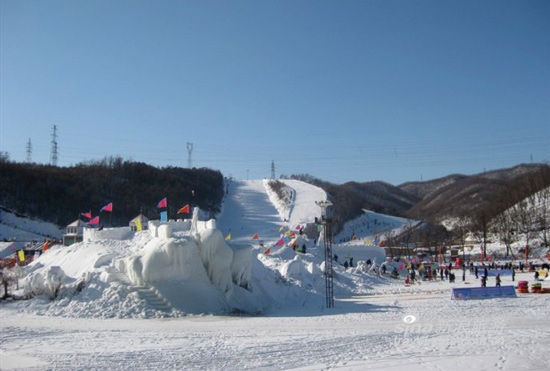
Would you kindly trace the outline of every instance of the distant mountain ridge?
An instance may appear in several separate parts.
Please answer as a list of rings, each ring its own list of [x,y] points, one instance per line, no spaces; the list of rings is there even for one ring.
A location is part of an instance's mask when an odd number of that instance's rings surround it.
[[[301,180],[315,185],[325,190],[334,206],[334,214],[335,232],[337,232],[343,227],[344,223],[362,214],[363,209],[371,210],[378,213],[401,216],[405,216],[405,212],[418,202],[419,198],[404,191],[395,186],[385,182],[377,181],[361,183],[355,182],[349,182],[339,185],[321,180],[306,174],[300,175],[292,175],[293,179]]]
[[[340,229],[345,222],[360,215],[362,209],[368,209],[376,212],[427,221],[434,224],[438,224],[447,218],[457,217],[485,210],[490,216],[498,213],[532,193],[550,185],[550,166],[543,164],[521,164],[511,168],[494,170],[479,174],[471,175],[453,174],[440,178],[419,182],[407,182],[397,186],[378,181],[360,183],[356,182],[349,182],[339,185],[324,181],[307,174],[293,175],[292,178],[302,180],[316,185],[324,189],[335,206],[336,232]]]
[[[421,197],[420,201],[407,211],[408,217],[420,218],[434,223],[438,223],[449,217],[459,217],[477,212],[482,209],[486,210],[489,215],[494,215],[504,210],[520,200],[550,185],[550,169],[549,165],[533,164],[522,164],[512,168],[496,170],[469,176],[456,174],[445,177],[424,182],[410,182],[400,185],[399,189]]]

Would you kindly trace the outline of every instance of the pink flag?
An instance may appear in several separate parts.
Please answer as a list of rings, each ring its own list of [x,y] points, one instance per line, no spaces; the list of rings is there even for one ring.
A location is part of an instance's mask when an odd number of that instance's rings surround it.
[[[166,208],[167,206],[167,199],[166,197],[164,198],[157,204],[157,208]]]
[[[100,213],[101,211],[112,212],[113,206],[112,202],[104,206],[100,209]]]
[[[95,217],[88,222],[89,225],[99,225],[99,216],[97,216]]]
[[[81,213],[81,215],[89,219],[93,218],[92,217],[92,214],[90,210],[89,212]]]
[[[282,239],[281,237],[281,239],[277,241],[275,245],[276,247],[283,246],[285,242],[283,237]]]

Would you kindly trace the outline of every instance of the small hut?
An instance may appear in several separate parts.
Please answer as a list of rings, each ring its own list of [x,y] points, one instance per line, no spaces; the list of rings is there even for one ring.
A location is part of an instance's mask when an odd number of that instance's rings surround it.
[[[141,213],[129,222],[129,226],[131,231],[138,231],[147,230],[148,228],[148,222],[149,220]]]
[[[69,224],[66,228],[66,232],[63,236],[63,243],[66,247],[74,243],[81,242],[83,239],[83,230],[85,223],[79,219]]]

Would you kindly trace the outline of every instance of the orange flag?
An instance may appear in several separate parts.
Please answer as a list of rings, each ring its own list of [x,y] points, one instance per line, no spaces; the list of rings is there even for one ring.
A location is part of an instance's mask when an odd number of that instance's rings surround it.
[[[252,237],[252,240],[259,240],[259,236],[257,232],[256,235],[255,233]]]
[[[181,208],[177,211],[177,214],[185,213],[189,213],[190,209],[190,208],[189,204],[187,204]]]

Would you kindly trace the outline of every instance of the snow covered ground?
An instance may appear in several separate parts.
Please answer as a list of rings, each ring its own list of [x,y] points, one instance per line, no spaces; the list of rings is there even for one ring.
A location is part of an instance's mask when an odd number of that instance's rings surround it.
[[[249,317],[197,316],[173,319],[86,319],[48,317],[19,313],[15,307],[8,305],[0,306],[0,368],[74,369],[79,368],[120,369],[263,369],[448,370],[461,370],[466,367],[473,370],[543,370],[548,368],[548,344],[550,340],[550,294],[521,294],[516,299],[492,299],[480,301],[451,301],[448,283],[430,282],[407,288],[399,282],[381,284],[378,290],[367,296],[338,298],[334,309],[318,309],[293,315],[285,312],[268,316]]]
[[[103,230],[103,237],[66,247],[54,246],[23,270],[19,293],[34,291],[34,299],[0,302],[0,369],[230,369],[289,369],[458,370],[465,369],[541,370],[548,368],[548,344],[550,340],[550,294],[519,294],[517,298],[459,301],[451,300],[451,287],[478,287],[480,282],[468,274],[464,283],[459,272],[456,284],[432,280],[405,287],[402,279],[393,279],[365,270],[364,264],[346,270],[339,264],[335,264],[334,291],[336,299],[335,308],[325,309],[324,251],[300,235],[300,243],[307,244],[307,254],[297,253],[287,246],[274,247],[269,255],[250,238],[257,232],[267,248],[280,239],[280,226],[291,227],[312,220],[321,213],[315,202],[327,196],[322,190],[298,181],[284,181],[293,192],[292,202],[281,218],[282,205],[268,195],[264,181],[234,181],[224,203],[222,212],[215,224],[203,223],[191,230],[185,229],[199,222],[173,223],[123,238],[108,238],[110,230]],[[368,258],[382,260],[383,250],[346,244],[333,247],[343,261],[349,254],[357,262]],[[50,300],[51,283],[64,282],[57,299]],[[515,279],[534,281],[531,273],[519,273]],[[389,227],[399,228],[403,220],[386,221]],[[223,237],[230,232],[233,237],[227,245]],[[508,276],[503,276],[503,285],[513,284]],[[488,285],[494,285],[494,278],[490,278]],[[542,286],[550,287],[549,279]]]

